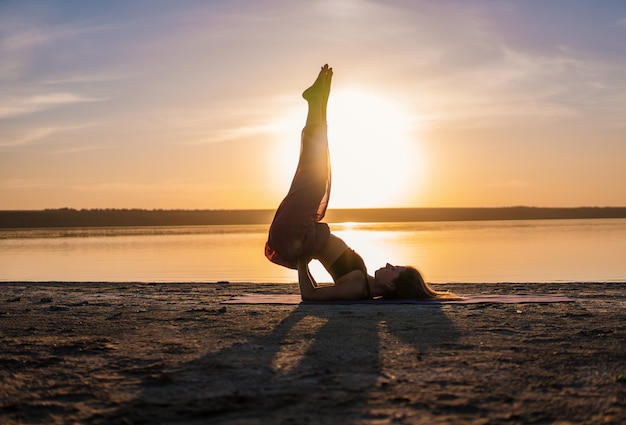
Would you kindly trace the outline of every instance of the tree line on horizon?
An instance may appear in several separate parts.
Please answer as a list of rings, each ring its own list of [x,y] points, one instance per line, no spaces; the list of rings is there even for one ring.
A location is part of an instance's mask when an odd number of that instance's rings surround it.
[[[249,224],[270,224],[275,211],[262,209],[252,210],[222,210],[110,209],[84,209],[60,208],[58,209],[0,211],[0,228],[85,227],[163,226],[218,225]],[[565,208],[522,207],[478,208],[389,208],[355,209],[328,209],[325,220],[332,223],[347,222],[409,222],[434,221],[514,220],[553,219],[626,218],[626,207],[587,207]]]

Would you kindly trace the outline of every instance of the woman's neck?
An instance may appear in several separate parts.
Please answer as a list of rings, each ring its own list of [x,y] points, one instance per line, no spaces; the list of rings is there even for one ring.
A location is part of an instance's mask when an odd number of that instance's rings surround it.
[[[374,277],[368,275],[367,279],[369,288],[370,296],[370,298],[380,297],[385,295],[385,288],[381,285],[379,283]]]

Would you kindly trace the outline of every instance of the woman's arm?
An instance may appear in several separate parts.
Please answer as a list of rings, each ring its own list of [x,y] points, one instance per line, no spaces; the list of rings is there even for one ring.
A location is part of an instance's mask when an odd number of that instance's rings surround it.
[[[301,295],[304,301],[321,301],[344,300],[356,300],[368,298],[369,292],[363,279],[362,272],[356,270],[346,275],[341,278],[341,283],[330,286],[318,286],[313,277],[311,276],[308,265],[309,261],[304,259],[300,259],[297,264],[298,272],[298,277]]]
[[[308,300],[313,299],[310,297],[314,297],[317,286],[317,284],[311,275],[309,269],[308,265],[309,261],[304,259],[299,259],[297,263],[298,277],[299,284],[301,295],[303,300]]]

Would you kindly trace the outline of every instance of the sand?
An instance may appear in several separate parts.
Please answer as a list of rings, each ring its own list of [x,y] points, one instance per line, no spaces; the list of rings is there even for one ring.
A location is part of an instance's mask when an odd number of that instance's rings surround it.
[[[224,305],[219,302],[243,293],[285,293],[298,291],[296,285],[272,284],[18,283],[0,283],[0,423],[176,424],[465,424],[626,424],[626,283],[457,284],[436,286],[462,293],[563,293],[575,299],[573,303],[534,304],[416,305]]]

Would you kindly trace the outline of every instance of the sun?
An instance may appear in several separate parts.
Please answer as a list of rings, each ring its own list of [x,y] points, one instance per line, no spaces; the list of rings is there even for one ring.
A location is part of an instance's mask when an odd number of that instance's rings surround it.
[[[401,102],[387,95],[358,87],[332,89],[328,107],[328,132],[332,172],[332,183],[330,208],[376,208],[409,206],[417,197],[423,171],[423,161],[416,138],[418,121]],[[273,127],[279,131],[284,142],[277,143],[277,148],[272,154],[275,174],[285,187],[290,183],[296,166],[299,147],[299,132],[304,125],[306,116],[306,107],[287,112]]]
[[[341,208],[386,207],[405,206],[409,198],[414,199],[417,188],[419,171],[423,169],[415,138],[417,122],[400,103],[388,96],[354,87],[332,93],[328,108],[328,128],[333,178],[331,200],[331,206]]]

